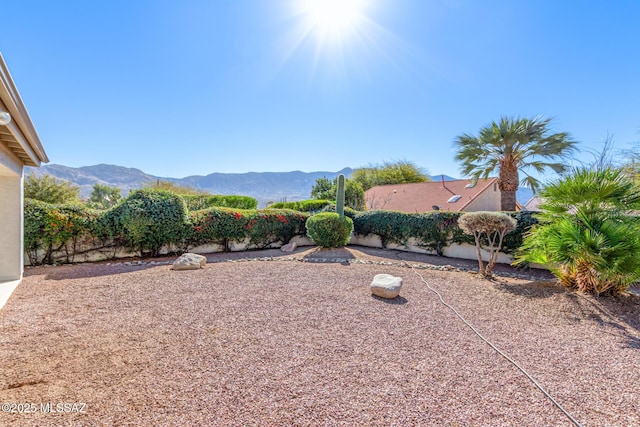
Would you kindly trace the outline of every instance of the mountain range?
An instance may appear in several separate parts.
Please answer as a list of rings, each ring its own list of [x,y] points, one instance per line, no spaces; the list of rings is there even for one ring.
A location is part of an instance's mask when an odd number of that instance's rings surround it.
[[[353,170],[348,167],[336,172],[323,171],[313,172],[292,171],[288,172],[211,173],[205,176],[195,175],[182,178],[160,177],[148,174],[138,169],[104,164],[75,168],[57,164],[51,164],[36,168],[28,167],[25,171],[26,176],[33,175],[37,176],[48,175],[70,182],[80,187],[81,198],[88,198],[95,183],[120,188],[124,196],[131,190],[141,188],[159,181],[168,181],[181,186],[186,186],[206,191],[213,194],[229,194],[246,195],[256,198],[260,207],[264,207],[269,201],[291,201],[309,199],[312,188],[318,178],[326,177],[331,180],[341,174],[349,177]],[[524,188],[529,194],[518,194],[518,200],[523,204],[530,198],[530,191]],[[446,175],[432,175],[432,180],[452,180],[457,179]]]

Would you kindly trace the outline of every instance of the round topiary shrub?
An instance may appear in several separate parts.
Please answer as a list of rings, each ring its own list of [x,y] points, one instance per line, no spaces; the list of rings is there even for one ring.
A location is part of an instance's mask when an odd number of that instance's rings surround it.
[[[351,234],[353,230],[353,222],[351,218],[331,212],[323,212],[309,217],[306,222],[307,234],[314,242],[317,245],[326,248],[336,248],[345,246],[349,242]]]

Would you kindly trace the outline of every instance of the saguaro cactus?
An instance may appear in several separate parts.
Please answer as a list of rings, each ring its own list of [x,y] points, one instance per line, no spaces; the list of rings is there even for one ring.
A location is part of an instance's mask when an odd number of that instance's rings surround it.
[[[341,173],[338,178],[337,184],[336,207],[336,212],[342,217],[344,217],[344,213],[345,191],[345,176]]]

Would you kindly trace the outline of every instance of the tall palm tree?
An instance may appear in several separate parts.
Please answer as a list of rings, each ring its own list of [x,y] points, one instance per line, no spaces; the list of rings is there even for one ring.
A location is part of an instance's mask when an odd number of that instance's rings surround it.
[[[531,169],[541,173],[549,168],[558,173],[565,171],[565,164],[556,161],[573,152],[575,143],[566,132],[550,134],[549,129],[550,118],[520,118],[502,117],[499,123],[493,122],[481,129],[478,136],[464,134],[457,137],[454,142],[457,150],[456,159],[462,162],[462,173],[475,179],[486,178],[498,169],[498,186],[501,192],[501,210],[506,211],[516,211],[516,192],[521,184],[529,187],[535,192],[540,188],[539,181],[526,172]],[[519,172],[524,174],[525,178],[520,181]]]

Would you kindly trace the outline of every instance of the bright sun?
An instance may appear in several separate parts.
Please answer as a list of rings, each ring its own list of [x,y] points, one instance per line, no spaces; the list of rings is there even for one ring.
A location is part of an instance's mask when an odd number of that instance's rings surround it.
[[[348,32],[354,30],[362,16],[365,0],[301,0],[302,4],[302,12],[306,17],[315,30],[320,32],[323,37],[334,37],[341,38]]]

